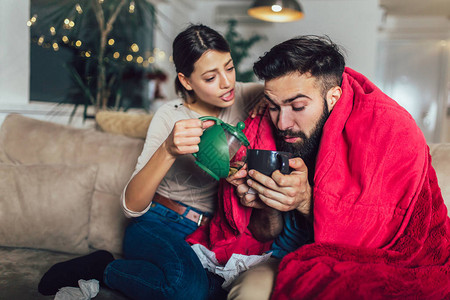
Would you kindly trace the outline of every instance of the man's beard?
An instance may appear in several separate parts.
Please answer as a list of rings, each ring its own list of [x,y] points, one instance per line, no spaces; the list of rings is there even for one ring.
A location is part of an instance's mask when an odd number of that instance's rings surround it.
[[[324,125],[328,118],[330,114],[326,100],[324,98],[324,106],[322,114],[320,118],[317,122],[312,132],[310,138],[306,137],[305,133],[300,131],[299,132],[295,132],[289,129],[284,131],[279,130],[275,130],[277,150],[288,152],[293,153],[293,157],[298,157],[302,158],[305,162],[307,166],[312,167],[315,163],[315,159],[317,155],[322,134]],[[287,143],[283,138],[288,136],[289,137],[298,137],[302,139],[298,142],[294,143]]]

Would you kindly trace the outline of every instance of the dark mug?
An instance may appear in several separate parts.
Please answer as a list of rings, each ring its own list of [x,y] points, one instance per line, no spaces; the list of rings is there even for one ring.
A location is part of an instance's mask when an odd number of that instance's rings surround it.
[[[291,170],[290,171],[289,164],[289,160],[292,156],[292,154],[288,152],[275,151],[258,149],[247,149],[247,166],[248,170],[253,169],[267,176],[271,176],[275,170],[279,170],[283,174],[289,174]]]

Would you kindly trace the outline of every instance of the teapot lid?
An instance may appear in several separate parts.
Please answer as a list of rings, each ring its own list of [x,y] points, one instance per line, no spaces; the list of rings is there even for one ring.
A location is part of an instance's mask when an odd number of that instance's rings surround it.
[[[246,136],[242,131],[245,127],[245,126],[244,122],[238,122],[236,126],[223,122],[221,119],[215,117],[209,116],[199,117],[202,121],[207,120],[213,120],[217,123],[215,124],[222,126],[226,131],[234,136],[241,142],[246,146],[248,147],[250,144]]]
[[[249,142],[246,136],[243,132],[242,130],[246,127],[245,126],[244,122],[238,122],[236,126],[232,126],[232,125],[226,123],[222,123],[223,128],[228,132],[234,136],[246,146],[248,147],[250,143]]]

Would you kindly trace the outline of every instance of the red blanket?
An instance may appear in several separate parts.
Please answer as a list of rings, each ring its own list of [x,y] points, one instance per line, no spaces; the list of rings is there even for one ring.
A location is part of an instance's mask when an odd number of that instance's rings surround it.
[[[315,243],[304,246],[289,254],[282,260],[272,299],[384,299],[388,298],[415,299],[450,299],[450,224],[424,137],[409,114],[359,73],[347,68],[343,76],[343,93],[325,125],[317,160],[314,181],[314,229]],[[220,263],[224,265],[232,253],[251,254],[260,254],[268,249],[270,244],[262,244],[253,239],[247,228],[252,209],[241,207],[232,187],[222,180],[218,211],[208,226],[201,227],[188,238],[189,242],[202,244],[215,252]],[[246,134],[252,142],[252,147],[275,149],[269,121],[267,117],[247,120]]]
[[[283,258],[272,299],[381,299],[391,298],[412,299],[450,299],[450,235],[449,220],[426,143],[422,134],[408,113],[385,95],[362,75],[347,68],[344,76],[343,93],[325,126],[316,166],[314,194],[314,217],[315,243],[301,248]]]

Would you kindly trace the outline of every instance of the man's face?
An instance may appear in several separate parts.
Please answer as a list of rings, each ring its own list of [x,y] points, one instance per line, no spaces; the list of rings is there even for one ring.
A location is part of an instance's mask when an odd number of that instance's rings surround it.
[[[335,102],[329,92],[324,100],[321,89],[314,78],[306,74],[293,73],[285,76],[270,80],[265,82],[265,93],[269,106],[269,112],[272,121],[277,130],[277,146],[279,150],[291,152],[304,159],[314,159],[319,145],[323,127]]]

